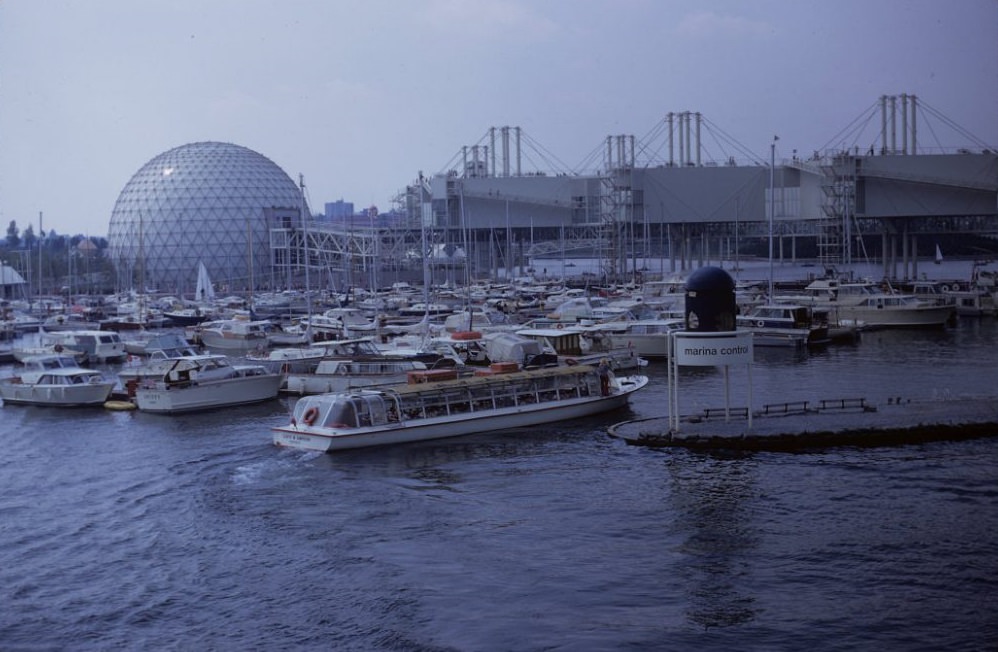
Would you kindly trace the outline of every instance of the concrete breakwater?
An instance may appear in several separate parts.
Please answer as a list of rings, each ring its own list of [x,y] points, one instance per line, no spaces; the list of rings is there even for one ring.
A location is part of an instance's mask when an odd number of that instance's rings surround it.
[[[718,450],[800,452],[839,446],[864,447],[909,445],[935,441],[971,439],[998,435],[998,397],[920,400],[891,397],[883,404],[874,404],[863,398],[843,398],[795,401],[767,405],[753,411],[750,428],[747,408],[709,408],[700,413],[682,416],[678,429],[671,429],[668,416],[646,418],[614,424],[609,430],[610,434],[631,444],[652,447],[678,447],[700,450]]]

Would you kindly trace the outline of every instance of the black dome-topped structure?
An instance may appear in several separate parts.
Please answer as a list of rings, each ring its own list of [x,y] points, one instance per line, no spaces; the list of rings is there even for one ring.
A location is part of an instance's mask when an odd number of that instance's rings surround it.
[[[116,202],[109,224],[109,253],[118,270],[120,284],[128,288],[141,277],[146,284],[167,292],[191,293],[195,287],[198,263],[203,262],[220,291],[246,289],[252,274],[256,286],[271,278],[269,216],[277,209],[284,215],[297,215],[302,202],[300,189],[282,169],[263,155],[238,145],[216,142],[199,142],[174,148],[151,159],[126,184]]]
[[[685,314],[687,330],[698,332],[729,332],[735,330],[737,310],[735,291],[736,284],[730,274],[721,268],[706,266],[698,269],[689,276],[685,285]]]

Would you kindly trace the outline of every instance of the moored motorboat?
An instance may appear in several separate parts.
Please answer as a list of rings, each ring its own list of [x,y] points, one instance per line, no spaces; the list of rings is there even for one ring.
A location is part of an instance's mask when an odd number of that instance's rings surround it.
[[[71,312],[51,315],[44,319],[41,324],[41,328],[48,332],[70,330],[99,330],[99,321],[87,319],[83,314]]]
[[[162,363],[159,377],[142,379],[134,392],[136,404],[141,411],[159,413],[180,413],[254,403],[276,398],[283,379],[281,373],[271,373],[262,365],[233,365],[225,356],[217,355],[182,356]]]
[[[41,339],[43,344],[63,347],[67,350],[80,351],[85,354],[87,360],[102,363],[123,361],[127,356],[124,343],[118,333],[110,331],[98,330],[65,330],[52,333],[42,333]]]
[[[161,359],[186,355],[195,355],[199,352],[186,339],[176,332],[164,332],[160,333],[150,334],[146,337],[124,340],[125,351],[130,355]]]
[[[202,323],[212,318],[212,312],[206,309],[199,307],[179,307],[181,308],[171,309],[163,312],[163,316],[170,325],[183,327],[197,325]]]
[[[16,362],[25,363],[30,359],[45,356],[67,356],[73,358],[78,365],[86,362],[88,356],[85,351],[74,349],[69,349],[58,343],[34,346],[21,346],[12,348],[11,355]]]
[[[386,358],[380,359],[361,360],[345,359],[326,359],[319,361],[312,371],[287,374],[285,388],[287,392],[300,395],[327,393],[376,386],[405,383],[410,372],[427,370],[428,366],[421,361],[409,358]],[[454,377],[458,374],[455,368]]]
[[[597,364],[604,359],[608,360],[614,370],[633,369],[648,365],[646,360],[639,356],[633,348],[615,346],[606,342],[600,329],[560,324],[556,327],[546,328],[526,328],[515,331],[519,335],[530,338],[542,343],[544,352],[556,354],[562,362],[573,364]]]
[[[273,428],[275,445],[322,452],[436,439],[557,422],[592,415],[624,406],[632,393],[648,385],[647,376],[611,377],[606,393],[602,393],[599,372],[593,366],[577,365],[498,373],[484,370],[473,377],[433,382],[419,382],[418,376],[409,384],[304,397],[297,402],[290,424]]]
[[[111,393],[115,384],[114,380],[104,378],[99,371],[80,367],[72,357],[56,355],[29,358],[24,361],[25,369],[17,376],[0,379],[0,395],[6,403],[17,404],[69,407],[73,406],[102,405]]]
[[[737,316],[737,329],[753,332],[753,341],[756,346],[763,346],[801,348],[826,344],[830,342],[829,327],[826,313],[822,311],[815,311],[811,307],[793,304],[767,303],[751,307],[744,315]]]
[[[271,345],[270,338],[275,329],[274,324],[268,320],[225,319],[202,323],[197,329],[200,343],[207,348],[219,350],[241,352],[266,349]]]
[[[869,282],[844,282],[837,279],[817,279],[805,287],[802,294],[783,296],[780,300],[826,309],[832,319],[838,322],[862,325],[864,329],[887,328],[942,328],[953,321],[956,311],[953,304],[938,304],[925,301],[913,295],[886,292]]]
[[[668,357],[670,333],[685,329],[685,320],[678,318],[663,318],[661,319],[649,319],[627,320],[602,324],[602,329],[608,339],[612,348],[623,350],[630,350],[642,358],[663,359]]]

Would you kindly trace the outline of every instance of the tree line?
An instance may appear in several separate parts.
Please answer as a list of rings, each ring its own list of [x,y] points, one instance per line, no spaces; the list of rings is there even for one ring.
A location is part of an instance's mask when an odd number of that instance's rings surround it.
[[[30,284],[33,291],[56,292],[69,288],[77,292],[103,292],[113,286],[114,268],[107,254],[108,244],[107,238],[78,234],[69,236],[56,233],[55,229],[41,230],[36,234],[33,225],[29,224],[23,230],[19,229],[16,220],[11,220],[7,228],[5,238],[0,241],[0,262],[14,269]]]

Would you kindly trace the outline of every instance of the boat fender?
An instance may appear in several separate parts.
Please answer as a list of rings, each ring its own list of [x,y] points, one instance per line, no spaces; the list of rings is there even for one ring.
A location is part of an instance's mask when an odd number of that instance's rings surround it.
[[[317,407],[313,406],[306,410],[303,416],[303,422],[307,425],[311,426],[316,422],[318,415],[319,411]]]

